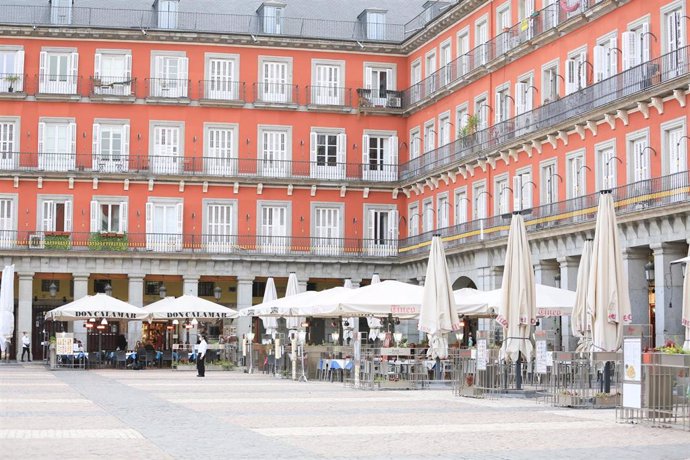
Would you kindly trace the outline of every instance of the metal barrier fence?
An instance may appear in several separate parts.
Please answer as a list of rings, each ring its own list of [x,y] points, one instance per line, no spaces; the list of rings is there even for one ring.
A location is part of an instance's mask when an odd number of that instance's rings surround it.
[[[619,403],[622,390],[622,353],[597,352],[583,354],[567,352],[557,352],[555,354],[548,399],[551,404],[560,407],[587,408],[615,408]]]

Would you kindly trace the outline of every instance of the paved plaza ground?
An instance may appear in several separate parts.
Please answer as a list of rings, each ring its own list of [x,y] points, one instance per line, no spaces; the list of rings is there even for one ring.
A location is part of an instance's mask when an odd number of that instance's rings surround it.
[[[136,459],[193,458],[380,458],[560,459],[578,458],[673,459],[690,458],[690,432],[616,423],[614,410],[559,410],[534,401],[509,399],[481,400],[453,397],[451,390],[407,391],[361,391],[345,388],[342,384],[317,382],[297,383],[260,374],[249,375],[238,372],[208,372],[205,379],[195,377],[195,372],[164,370],[50,371],[35,365],[0,365],[0,459],[94,458],[99,457]]]

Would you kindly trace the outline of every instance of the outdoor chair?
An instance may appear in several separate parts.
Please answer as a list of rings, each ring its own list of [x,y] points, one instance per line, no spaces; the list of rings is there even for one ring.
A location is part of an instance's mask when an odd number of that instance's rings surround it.
[[[115,353],[114,366],[118,368],[121,363],[123,368],[126,367],[127,356],[126,351],[122,350],[123,351],[116,351]]]
[[[156,352],[154,351],[146,351],[145,353],[146,365],[154,365],[156,362]]]
[[[172,350],[166,350],[161,353],[163,353],[160,362],[160,367],[164,367],[163,366],[166,362],[170,362],[172,367],[172,365],[173,357]]]
[[[96,368],[101,366],[100,352],[88,352],[87,359],[87,366],[90,368]]]
[[[147,361],[147,357],[146,350],[142,348],[136,351],[137,355],[137,361],[135,364],[142,367],[146,367]]]

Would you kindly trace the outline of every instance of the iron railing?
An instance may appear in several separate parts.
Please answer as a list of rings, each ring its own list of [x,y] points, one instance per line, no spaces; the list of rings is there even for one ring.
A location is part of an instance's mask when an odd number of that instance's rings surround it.
[[[275,83],[271,82],[267,83],[261,82],[257,82],[253,84],[254,100],[257,103],[274,105],[291,105],[299,103],[299,97],[298,86],[296,85],[285,83]]]
[[[0,73],[0,93],[23,93],[25,90],[24,86],[26,78],[26,76],[22,74],[10,73]]]
[[[673,174],[628,184],[612,189],[617,216],[678,204],[687,203],[690,198],[690,172],[684,171]],[[510,225],[511,214],[504,214],[476,220],[424,233],[401,240],[400,251],[402,255],[426,253],[433,234],[439,234],[443,237],[446,249],[457,248],[465,244],[496,240],[507,237]],[[600,193],[590,194],[521,211],[525,218],[526,229],[530,232],[563,227],[569,225],[595,222]]]
[[[296,37],[400,43],[405,39],[405,26],[401,24],[386,24],[374,40],[367,35],[366,26],[363,22],[284,17],[272,27],[266,28],[263,19],[257,15],[222,14],[199,12],[179,12],[174,15],[160,17],[155,9],[144,10],[105,8],[73,7],[59,18],[51,17],[51,5],[43,6],[13,5],[3,6],[3,13],[0,17],[0,24],[10,24],[73,27],[91,27],[117,29],[138,29],[142,30],[155,29],[214,33]]]
[[[483,44],[478,46],[452,61],[425,79],[411,86],[403,91],[403,105],[406,109],[413,105],[429,99],[438,93],[447,90],[449,86],[459,82],[467,75],[483,67],[490,62],[505,55],[513,49],[531,41],[543,34],[549,32],[563,22],[570,18],[588,11],[601,3],[601,0],[582,0],[575,12],[568,12],[557,2],[538,11],[509,28],[505,28],[502,33]]]
[[[81,90],[81,83],[82,77],[77,74],[58,74],[44,73],[37,76],[39,85],[38,90],[39,94],[60,95],[79,95]]]
[[[123,76],[90,76],[90,89],[89,93],[90,97],[127,97],[136,96],[136,86],[137,82],[136,78]]]
[[[620,100],[687,76],[690,71],[690,47],[684,47],[634,67],[552,102],[456,140],[450,143],[428,152],[400,166],[400,176],[402,180],[410,180],[447,168],[451,165],[477,158],[482,153],[498,149],[511,143],[522,137],[550,128],[580,119],[587,114]]]
[[[201,80],[198,82],[199,88],[199,98],[203,100],[219,102],[227,102],[242,103],[246,101],[246,87],[245,82],[224,80],[219,79],[213,80]]]
[[[307,105],[318,106],[345,107],[352,107],[352,92],[350,88],[327,86],[307,86],[306,89],[307,101]]]
[[[121,153],[97,154],[10,152],[1,152],[0,157],[0,171],[79,172],[122,173],[132,173],[191,176],[258,177],[268,177],[279,178],[284,177],[340,181],[379,181],[392,182],[397,180],[397,165],[377,163],[343,163],[330,158],[317,158],[313,161],[283,160],[264,158],[254,158],[240,159],[230,156],[177,157],[158,155],[126,155]]]
[[[374,108],[401,109],[403,108],[402,101],[403,92],[399,91],[362,88],[358,88],[357,92],[359,100],[359,106],[361,109]]]
[[[17,250],[125,252],[236,254],[246,254],[324,256],[392,257],[397,255],[398,240],[388,239],[336,238],[324,238],[309,236],[226,235],[154,233],[109,233],[105,234],[89,232],[46,232],[33,230],[9,231],[2,230],[0,234],[0,248]]]
[[[148,97],[155,98],[187,98],[189,94],[189,89],[190,81],[186,79],[154,78],[146,78],[146,90]]]
[[[418,15],[404,25],[404,31],[406,39],[413,35],[418,31],[425,27],[425,25],[432,21],[456,4],[460,2],[460,0],[440,0],[433,2],[428,2],[427,8],[425,8],[423,12]]]

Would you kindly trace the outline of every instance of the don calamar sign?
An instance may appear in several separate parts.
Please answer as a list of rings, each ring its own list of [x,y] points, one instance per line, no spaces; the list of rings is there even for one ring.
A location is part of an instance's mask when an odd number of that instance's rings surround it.
[[[100,317],[118,319],[137,319],[138,313],[130,313],[113,311],[103,310],[97,310],[95,311],[76,311],[74,316],[78,318],[87,318]]]
[[[165,313],[165,317],[169,319],[183,318],[200,318],[209,319],[218,318],[216,319],[230,318],[227,312],[205,312],[191,311],[189,312],[173,312]]]

